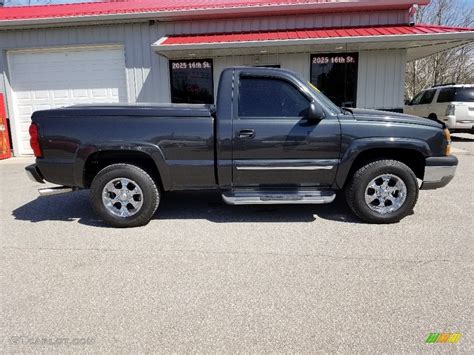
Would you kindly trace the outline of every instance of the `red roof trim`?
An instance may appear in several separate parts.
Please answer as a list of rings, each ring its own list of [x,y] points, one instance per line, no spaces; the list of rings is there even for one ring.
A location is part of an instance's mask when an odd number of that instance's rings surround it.
[[[266,41],[279,40],[309,39],[326,38],[353,37],[393,36],[428,34],[440,34],[460,32],[474,32],[474,28],[452,27],[429,25],[417,25],[415,26],[383,26],[361,27],[352,27],[325,29],[309,29],[278,31],[243,32],[239,33],[220,33],[200,35],[191,35],[169,36],[159,44],[163,46],[212,43],[222,43]]]
[[[276,6],[294,6],[301,5],[313,6],[317,9],[321,7],[339,7],[354,8],[363,5],[365,9],[380,8],[407,8],[416,3],[423,5],[427,4],[429,0],[399,0],[387,1],[383,3],[371,2],[367,0],[355,1],[315,0],[130,0],[117,2],[86,2],[82,3],[21,7],[6,7],[0,8],[0,21],[31,20],[69,18],[77,18],[93,16],[99,16],[150,13],[150,15],[162,12],[185,12],[190,11],[228,9],[229,11],[244,8],[256,8]]]

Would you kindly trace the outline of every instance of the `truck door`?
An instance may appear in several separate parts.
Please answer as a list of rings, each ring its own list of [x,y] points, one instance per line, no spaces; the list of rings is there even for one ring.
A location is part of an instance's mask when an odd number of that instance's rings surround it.
[[[333,184],[339,160],[340,146],[340,126],[337,118],[333,116],[317,121],[310,121],[304,117],[313,99],[301,87],[297,82],[286,76],[280,77],[240,73],[235,92],[233,122],[233,187],[270,187],[275,186],[306,187],[329,186]]]

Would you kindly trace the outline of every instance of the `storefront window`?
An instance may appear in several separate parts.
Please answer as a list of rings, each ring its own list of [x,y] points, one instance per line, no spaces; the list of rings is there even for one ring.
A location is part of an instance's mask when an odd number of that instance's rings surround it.
[[[311,82],[337,105],[347,107],[356,107],[357,87],[358,65],[358,53],[339,53],[337,54],[319,54],[311,56]]]
[[[214,103],[213,86],[213,63],[211,59],[205,60],[174,60],[170,61],[171,99],[173,103],[210,104]]]

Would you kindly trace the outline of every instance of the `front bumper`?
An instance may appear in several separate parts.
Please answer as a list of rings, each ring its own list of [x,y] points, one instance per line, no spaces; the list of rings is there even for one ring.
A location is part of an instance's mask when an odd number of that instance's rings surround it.
[[[44,179],[41,173],[36,164],[31,164],[33,165],[30,165],[25,168],[27,176],[33,181],[36,182],[41,183],[45,183]]]
[[[447,156],[445,157],[432,157],[426,159],[426,164],[424,178],[421,188],[423,190],[429,190],[436,189],[444,187],[449,184],[454,177],[458,163],[458,159],[454,156]]]

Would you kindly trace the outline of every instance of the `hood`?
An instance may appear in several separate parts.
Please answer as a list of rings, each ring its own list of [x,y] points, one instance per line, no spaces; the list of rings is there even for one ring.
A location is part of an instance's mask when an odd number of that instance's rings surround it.
[[[420,125],[438,128],[443,128],[443,124],[441,122],[435,121],[429,119],[416,116],[399,113],[369,109],[349,108],[356,120],[365,121],[374,121],[385,122],[402,123],[409,124]]]

